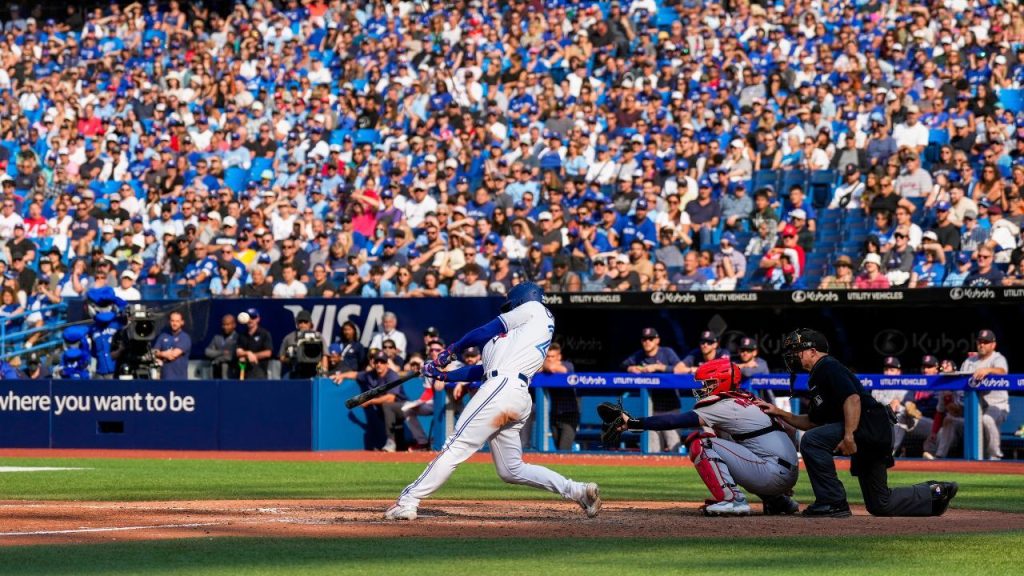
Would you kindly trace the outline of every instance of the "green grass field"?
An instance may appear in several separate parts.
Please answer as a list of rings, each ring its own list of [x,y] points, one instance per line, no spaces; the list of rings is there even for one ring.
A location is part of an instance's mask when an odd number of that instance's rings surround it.
[[[820,574],[823,568],[834,574],[887,574],[912,566],[915,574],[1007,574],[1019,569],[1010,552],[1024,545],[1024,532],[907,537],[883,532],[876,537],[786,538],[740,534],[728,543],[733,553],[711,553],[720,543],[707,542],[696,533],[692,539],[591,540],[472,539],[448,540],[388,539],[201,539],[92,545],[0,548],[0,574],[390,574],[685,574]],[[75,471],[0,474],[0,499],[99,500],[371,498],[391,499],[424,468],[420,463],[265,462],[201,460],[3,459],[4,466],[84,467]],[[706,490],[690,467],[551,466],[571,478],[600,482],[605,500],[703,500]],[[962,486],[953,507],[1024,512],[1024,476],[1006,475],[946,474]],[[548,493],[501,483],[490,464],[465,464],[436,496],[440,499],[551,499]],[[925,473],[892,473],[891,485],[911,484],[931,477]],[[805,504],[811,500],[809,486],[802,475],[796,497]],[[860,498],[854,478],[841,472],[854,503]]]

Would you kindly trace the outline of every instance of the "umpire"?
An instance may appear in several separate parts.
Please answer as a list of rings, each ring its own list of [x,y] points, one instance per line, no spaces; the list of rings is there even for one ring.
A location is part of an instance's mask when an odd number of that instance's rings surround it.
[[[867,511],[875,516],[938,516],[944,513],[959,487],[955,482],[929,481],[906,488],[890,489],[887,484],[887,469],[895,464],[891,454],[893,416],[889,408],[880,404],[865,392],[858,378],[846,367],[828,353],[828,342],[821,333],[808,329],[799,329],[786,336],[783,342],[783,351],[786,363],[792,374],[801,369],[809,372],[808,387],[810,406],[807,415],[795,415],[760,400],[757,404],[768,414],[780,417],[792,426],[805,432],[800,443],[801,452],[816,501],[803,511],[804,516],[841,518],[851,516],[844,485],[838,479],[833,456],[838,454],[851,456],[851,474],[858,477]]]

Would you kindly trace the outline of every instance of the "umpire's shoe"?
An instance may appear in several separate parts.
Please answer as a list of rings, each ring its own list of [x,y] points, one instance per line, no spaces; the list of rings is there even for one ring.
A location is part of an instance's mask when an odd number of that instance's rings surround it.
[[[807,507],[801,514],[806,517],[820,517],[843,518],[852,516],[848,503],[844,502],[834,504],[820,503],[815,503]]]
[[[947,510],[951,501],[958,492],[959,487],[956,482],[945,482],[929,480],[927,483],[932,494],[932,516],[942,516]]]
[[[778,495],[776,496],[765,496],[761,497],[763,501],[763,514],[768,516],[781,515],[791,515],[796,514],[799,510],[799,503],[790,497],[785,495]]]

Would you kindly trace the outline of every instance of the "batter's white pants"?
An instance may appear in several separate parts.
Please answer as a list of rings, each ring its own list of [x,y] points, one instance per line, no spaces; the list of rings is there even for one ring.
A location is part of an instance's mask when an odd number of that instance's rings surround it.
[[[584,496],[585,484],[573,481],[547,468],[523,463],[520,430],[530,416],[532,404],[527,385],[514,375],[499,375],[486,381],[464,409],[456,424],[455,432],[447,440],[441,451],[416,480],[404,489],[398,499],[398,505],[418,506],[420,501],[430,496],[446,482],[457,466],[478,451],[485,443],[489,445],[498,475],[505,482],[531,486],[559,494],[567,499],[578,500]]]

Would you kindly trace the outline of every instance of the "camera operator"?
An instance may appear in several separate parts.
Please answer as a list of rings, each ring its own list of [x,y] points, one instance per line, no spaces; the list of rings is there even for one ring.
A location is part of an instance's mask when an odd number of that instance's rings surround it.
[[[238,374],[237,364],[235,360],[235,352],[237,348],[238,334],[236,330],[237,325],[234,315],[226,314],[222,319],[222,332],[214,336],[204,352],[206,357],[211,360],[212,377],[222,379],[236,379]]]
[[[238,317],[239,323],[246,325],[246,330],[239,332],[236,352],[236,356],[240,364],[240,379],[268,379],[269,361],[272,356],[272,337],[268,330],[260,326],[260,314],[255,308],[249,308],[246,312],[240,313]]]
[[[320,333],[313,330],[313,324],[310,312],[306,310],[301,310],[295,315],[296,330],[285,336],[282,342],[279,352],[279,359],[283,366],[287,368],[287,378],[292,379],[307,379],[315,377],[318,373],[327,371],[326,343]]]
[[[154,348],[154,357],[162,362],[160,376],[162,380],[188,380],[188,358],[192,345],[191,338],[183,329],[185,323],[182,313],[175,311],[170,313],[168,317],[169,325],[169,330],[161,334],[156,341]]]

